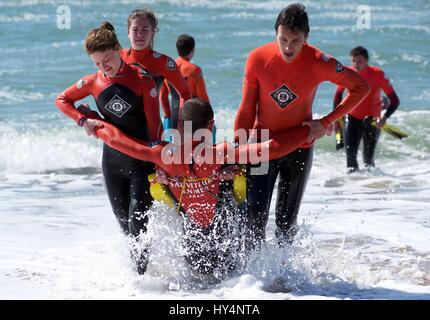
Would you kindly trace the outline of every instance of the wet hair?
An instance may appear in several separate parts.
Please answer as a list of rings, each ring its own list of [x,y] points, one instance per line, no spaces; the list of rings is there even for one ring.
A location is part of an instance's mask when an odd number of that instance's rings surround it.
[[[356,57],[361,55],[362,56],[368,61],[369,59],[369,55],[367,49],[361,46],[360,46],[353,48],[350,52],[350,56],[352,57]]]
[[[121,47],[119,42],[115,33],[114,27],[108,22],[106,21],[101,24],[101,26],[90,31],[87,36],[84,42],[84,46],[88,55],[98,51],[102,52],[110,49],[117,50]]]
[[[287,30],[291,31],[295,33],[300,31],[308,34],[310,30],[307,12],[305,10],[305,6],[299,3],[296,3],[289,5],[282,10],[278,16],[275,24],[275,28],[276,34],[280,25],[281,25]]]
[[[148,20],[152,28],[154,33],[158,32],[159,31],[158,26],[158,19],[156,16],[154,11],[148,8],[145,8],[141,9],[137,9],[132,11],[128,17],[127,22],[127,31],[129,32],[130,27],[132,22],[132,20],[139,18],[143,18]],[[150,48],[153,48],[154,40],[154,36],[153,36],[149,44]]]
[[[188,55],[191,53],[195,46],[195,41],[193,37],[184,33],[177,38],[176,46],[179,56],[183,57]]]
[[[192,129],[193,133],[199,129],[203,129],[207,128],[208,123],[214,119],[214,115],[213,110],[210,103],[198,98],[192,98],[194,99],[187,100],[184,104],[181,110],[181,119],[184,121],[192,121]]]

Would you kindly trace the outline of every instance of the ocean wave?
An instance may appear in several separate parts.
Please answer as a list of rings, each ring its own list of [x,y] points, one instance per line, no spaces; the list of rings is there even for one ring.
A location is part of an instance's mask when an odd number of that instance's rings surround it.
[[[94,139],[88,138],[81,128],[68,127],[59,129],[48,129],[27,130],[23,132],[19,132],[12,128],[8,130],[2,130],[2,134],[0,140],[0,172],[17,173],[40,172],[45,172],[67,168],[99,167],[102,152],[101,143]]]
[[[44,14],[22,13],[24,14],[16,15],[17,16],[0,15],[0,23],[14,22],[15,23],[26,21],[37,22],[45,21],[49,19],[53,19],[53,17],[49,15],[45,14]]]
[[[0,106],[3,105],[11,105],[24,102],[27,101],[34,101],[41,100],[45,97],[42,93],[38,92],[18,90],[17,89],[13,89],[9,87],[1,87],[0,90],[0,99],[1,103]]]

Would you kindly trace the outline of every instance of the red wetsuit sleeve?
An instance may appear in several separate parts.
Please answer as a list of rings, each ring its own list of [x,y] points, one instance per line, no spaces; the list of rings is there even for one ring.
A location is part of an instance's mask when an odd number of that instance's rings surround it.
[[[112,148],[117,150],[134,158],[141,160],[152,162],[158,165],[162,164],[161,163],[161,151],[163,147],[161,145],[157,145],[152,147],[146,146],[147,142],[141,141],[125,134],[120,130],[111,124],[107,122],[102,120],[98,120],[103,124],[102,127],[97,127],[95,131],[97,136],[105,142],[108,145]]]
[[[151,141],[161,141],[162,128],[157,90],[154,80],[145,79],[142,86],[142,93],[144,109],[145,116],[146,118],[149,137]]]
[[[322,58],[318,60],[312,65],[314,74],[320,82],[326,81],[326,80],[348,89],[349,91],[348,95],[343,99],[331,113],[321,119],[321,122],[325,128],[342,117],[355,107],[367,96],[370,91],[370,87],[368,84],[360,75],[350,68],[344,66],[335,59],[330,57],[330,58],[326,60]]]
[[[267,141],[259,143],[245,144],[241,145],[234,149],[235,156],[235,160],[239,163],[243,164],[248,163],[256,163],[280,158],[290,153],[300,147],[306,140],[309,134],[309,126],[303,126],[287,130],[282,133],[275,135]],[[225,161],[226,163],[228,160],[228,151]]]
[[[75,84],[71,86],[63,92],[57,96],[55,102],[58,108],[67,116],[75,121],[79,126],[81,120],[86,116],[78,111],[75,107],[74,103],[92,94],[91,90],[92,84],[96,75],[90,75],[81,79]]]
[[[201,68],[197,67],[196,73],[195,71],[192,76],[194,82],[195,90],[195,96],[199,98],[208,102],[210,102],[209,99],[206,88],[205,82]]]
[[[255,71],[255,65],[254,60],[251,55],[247,60],[245,66],[245,70],[243,80],[242,96],[242,100],[235,118],[235,123],[234,128],[235,132],[240,129],[245,129],[248,136],[249,130],[253,128],[256,116],[257,111],[258,95],[259,86]]]
[[[345,88],[341,87],[342,86],[337,86],[336,91],[334,95],[333,102],[333,109],[334,109],[341,103],[344,91],[345,91]]]
[[[160,91],[160,102],[162,106],[164,113],[164,114],[166,118],[170,118],[171,117],[170,108],[169,95],[169,91],[168,84],[166,80],[164,80],[161,86]]]
[[[394,89],[391,84],[389,78],[384,74],[386,73],[382,72],[381,77],[381,82],[380,84],[382,89],[385,93],[388,96],[394,92]]]

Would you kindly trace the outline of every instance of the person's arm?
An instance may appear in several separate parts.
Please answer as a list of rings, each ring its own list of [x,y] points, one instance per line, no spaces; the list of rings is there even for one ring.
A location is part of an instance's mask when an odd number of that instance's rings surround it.
[[[175,89],[183,100],[184,102],[192,98],[191,93],[186,81],[183,77],[175,61],[169,57],[167,57],[166,64],[166,68],[164,69],[162,74],[169,83],[172,84]]]
[[[259,90],[259,86],[255,71],[254,63],[254,59],[252,57],[248,57],[245,66],[245,72],[243,80],[242,100],[236,115],[234,128],[235,132],[235,139],[237,139],[236,135],[236,131],[240,129],[246,130],[247,137],[249,135],[249,131],[253,128],[256,116],[257,110],[258,98]]]
[[[204,78],[203,77],[203,73],[201,69],[201,68],[198,67],[196,71],[193,75],[193,78],[195,82],[196,94],[197,97],[210,103],[210,101],[207,92]]]
[[[346,96],[336,107],[333,111],[321,119],[320,120],[321,124],[326,128],[327,128],[358,105],[370,92],[370,86],[359,74],[350,68],[344,66],[334,58],[330,57],[327,61],[322,58],[315,63],[313,71],[320,82],[327,80],[342,87],[346,88],[349,92]]]
[[[152,147],[147,146],[148,142],[142,141],[127,135],[113,125],[105,121],[98,119],[97,127],[95,131],[97,137],[104,141],[104,143],[113,148],[136,159],[152,162],[158,165],[161,163],[161,151],[163,147],[160,145],[156,145]]]
[[[387,109],[383,117],[386,120],[395,112],[398,107],[400,103],[400,101],[395,91],[388,78],[384,73],[382,77],[382,82],[381,86],[383,90],[389,99],[390,100],[390,104]]]
[[[142,92],[144,111],[147,124],[148,131],[149,137],[151,142],[157,142],[161,140],[162,128],[161,120],[160,116],[158,96],[156,86],[154,81],[149,79],[142,79]]]
[[[160,91],[160,102],[162,106],[164,113],[165,118],[170,118],[171,116],[170,108],[169,95],[169,89],[168,84],[166,80],[164,80],[161,86]]]
[[[306,125],[285,131],[283,133],[277,134],[267,141],[259,143],[245,144],[241,145],[234,149],[235,157],[236,162],[241,164],[252,163],[257,163],[280,158],[290,153],[300,147],[306,140],[309,134],[309,129]],[[229,161],[228,156],[229,152],[226,152],[225,162]],[[232,148],[232,145],[227,147]]]
[[[58,95],[55,101],[57,107],[67,116],[75,121],[79,126],[83,126],[83,122],[87,119],[86,115],[77,110],[75,106],[75,102],[80,100],[90,95],[91,95],[91,89],[94,78],[97,75],[90,75],[81,79],[75,84],[66,89],[66,90]]]
[[[333,98],[333,110],[341,103],[343,96],[343,94],[345,90],[345,88],[340,86],[337,86],[336,91]]]

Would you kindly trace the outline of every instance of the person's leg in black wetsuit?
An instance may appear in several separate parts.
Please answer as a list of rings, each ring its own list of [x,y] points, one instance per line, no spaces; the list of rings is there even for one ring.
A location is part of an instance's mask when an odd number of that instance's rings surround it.
[[[360,142],[362,138],[364,129],[363,120],[359,120],[349,115],[346,118],[344,133],[345,147],[347,162],[347,167],[350,172],[358,171],[359,167],[357,159],[357,155]]]
[[[153,201],[149,191],[149,183],[147,176],[155,170],[153,164],[144,162],[130,157],[109,147],[104,144],[102,166],[103,174],[108,195],[113,211],[120,225],[122,232],[136,241],[141,240],[137,237],[142,233],[145,233],[148,219],[146,213],[151,206]],[[135,262],[138,273],[144,274],[148,262],[146,248],[137,245],[132,250],[132,255]]]
[[[366,167],[374,167],[375,165],[374,160],[374,156],[376,147],[380,134],[381,130],[372,124],[374,120],[373,117],[367,117],[364,121],[363,144],[363,161]]]
[[[275,233],[277,237],[279,245],[283,246],[288,243],[292,243],[297,231],[297,217],[310,173],[313,161],[313,148],[299,149],[284,157],[278,160],[279,170],[279,177],[277,197],[276,208],[276,229]]]
[[[261,242],[265,240],[265,231],[268,219],[272,195],[274,187],[279,171],[278,160],[271,160],[268,164],[268,173],[261,175],[253,174],[252,169],[258,168],[262,164],[254,165],[247,165],[247,224],[249,233],[248,237],[250,241],[249,244],[251,248],[260,248]]]

